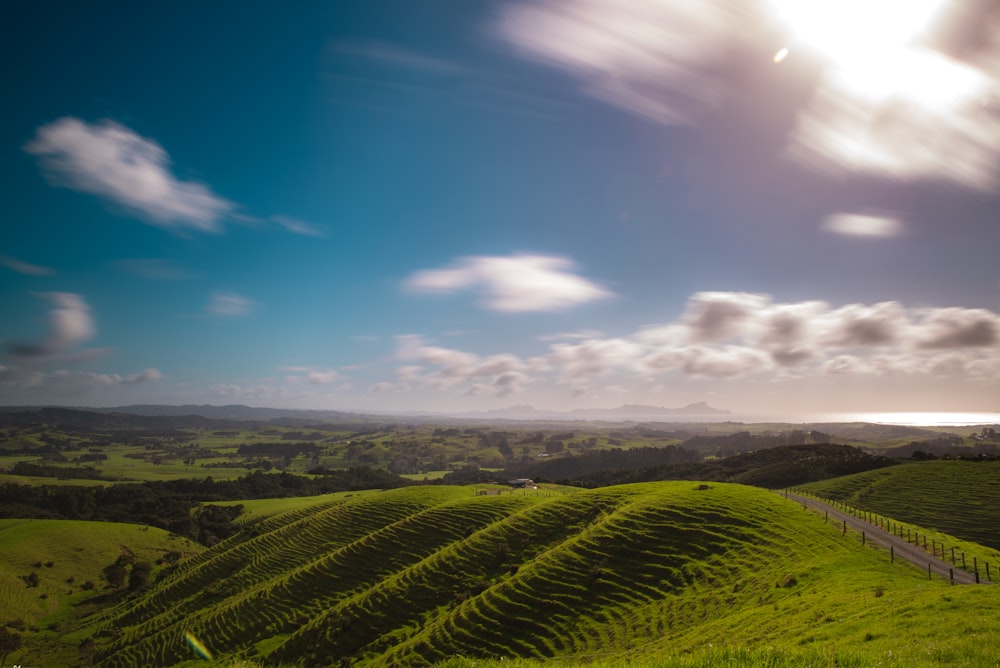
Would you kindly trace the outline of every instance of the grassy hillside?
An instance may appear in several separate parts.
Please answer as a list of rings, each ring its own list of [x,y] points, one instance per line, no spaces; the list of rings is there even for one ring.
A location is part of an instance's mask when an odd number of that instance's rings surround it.
[[[728,658],[772,656],[817,665],[931,665],[937,663],[993,665],[1000,659],[1000,633],[993,622],[1000,603],[1000,587],[953,587],[888,558],[775,493],[739,485],[668,482],[617,486],[556,496],[524,495],[477,496],[470,487],[424,487],[338,498],[263,519],[249,530],[187,561],[146,594],[97,615],[65,640],[75,644],[91,636],[97,643],[96,663],[103,666],[170,665],[195,658],[183,639],[191,631],[219,658],[256,660],[263,665],[364,665],[421,666],[463,657],[552,658],[602,665],[651,665],[682,660],[690,665],[762,665]]]
[[[896,466],[804,485],[800,488],[816,495],[845,502],[855,507],[942,532],[1000,550],[1000,470],[1000,462],[944,461],[927,461]]]
[[[150,579],[160,571],[165,555],[191,556],[203,550],[202,546],[155,528],[129,524],[58,520],[0,520],[0,623],[22,632],[29,643],[58,637],[62,626],[85,600],[111,591],[102,571],[124,554],[131,554],[135,561],[151,563]]]

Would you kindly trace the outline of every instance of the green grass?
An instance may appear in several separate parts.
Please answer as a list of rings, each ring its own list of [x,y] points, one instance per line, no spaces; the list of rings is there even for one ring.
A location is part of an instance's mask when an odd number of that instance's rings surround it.
[[[345,492],[319,495],[315,496],[214,502],[204,505],[232,506],[240,505],[244,508],[242,514],[237,518],[236,522],[243,525],[255,523],[263,519],[295,511],[304,511],[322,505],[341,501],[358,495],[374,493],[378,490],[368,490],[357,492]]]
[[[484,660],[530,658],[593,666],[716,665],[992,665],[997,663],[1000,634],[992,620],[1000,604],[1000,587],[953,587],[849,538],[814,514],[772,492],[738,485],[667,482],[619,486],[552,496],[536,495],[476,496],[474,488],[438,486],[402,489],[308,503],[263,518],[248,530],[189,560],[146,595],[97,614],[69,639],[96,638],[100,665],[173,665],[192,658],[180,637],[191,630],[223,660],[253,660],[265,665],[327,665],[332,657],[357,666],[485,665]]]
[[[0,624],[16,623],[24,632],[26,655],[21,658],[28,665],[64,665],[61,644],[53,640],[72,624],[79,610],[87,607],[87,600],[108,590],[102,575],[102,569],[115,561],[126,547],[140,561],[155,562],[168,552],[175,551],[190,557],[204,550],[202,546],[155,528],[130,524],[61,520],[0,520]],[[29,588],[22,577],[37,573],[39,584]],[[85,588],[88,581],[94,584],[92,589]],[[154,578],[160,568],[154,567]]]
[[[870,511],[927,529],[934,530],[989,547],[1000,550],[1000,469],[1000,462],[929,461],[904,464],[804,485],[799,488],[815,495],[844,502],[857,508]],[[993,562],[1000,566],[1000,557]]]

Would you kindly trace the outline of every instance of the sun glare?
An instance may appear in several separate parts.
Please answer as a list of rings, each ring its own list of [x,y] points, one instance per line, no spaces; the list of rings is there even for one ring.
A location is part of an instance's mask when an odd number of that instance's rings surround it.
[[[797,41],[823,53],[827,57],[842,65],[861,64],[874,57],[882,57],[908,47],[924,34],[944,3],[940,0],[772,0],[778,17],[788,25]]]

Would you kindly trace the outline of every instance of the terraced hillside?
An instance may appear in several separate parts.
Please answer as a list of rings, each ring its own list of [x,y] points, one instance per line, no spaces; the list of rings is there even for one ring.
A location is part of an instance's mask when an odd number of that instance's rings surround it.
[[[661,482],[602,488],[553,497],[524,495],[478,496],[467,487],[419,487],[346,498],[272,517],[190,560],[146,595],[105,612],[72,636],[75,643],[92,636],[97,643],[96,666],[170,665],[194,658],[183,637],[190,631],[218,657],[249,658],[264,664],[424,666],[456,657],[561,657],[583,662],[618,657],[666,657],[704,651],[709,645],[741,649],[808,646],[833,659],[887,651],[942,657],[951,652],[995,663],[1000,635],[991,619],[1000,605],[1000,587],[952,587],[887,558],[775,493],[740,485]],[[977,628],[976,644],[956,624]]]
[[[810,493],[826,498],[845,502],[855,507],[942,532],[1000,550],[1000,462],[952,460],[910,463],[798,486]]]

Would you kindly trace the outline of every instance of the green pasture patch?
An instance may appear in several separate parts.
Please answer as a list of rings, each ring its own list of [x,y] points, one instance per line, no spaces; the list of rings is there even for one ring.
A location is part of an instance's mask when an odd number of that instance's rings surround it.
[[[295,497],[212,502],[203,505],[232,506],[239,505],[243,507],[242,514],[235,520],[239,524],[250,524],[269,517],[292,511],[299,510],[340,500],[344,500],[366,494],[374,493],[378,490],[364,490],[366,491],[343,492],[303,497]]]

